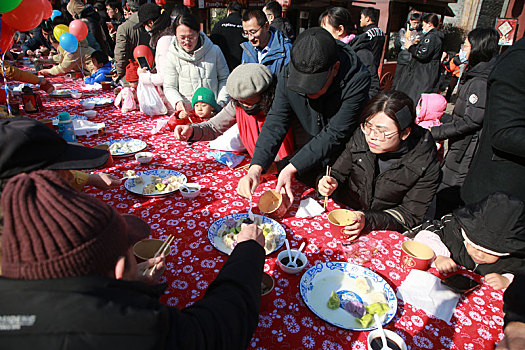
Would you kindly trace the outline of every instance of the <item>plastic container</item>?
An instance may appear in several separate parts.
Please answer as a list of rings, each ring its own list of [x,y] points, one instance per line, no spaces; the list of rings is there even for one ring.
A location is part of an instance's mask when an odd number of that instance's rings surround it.
[[[63,137],[66,142],[77,142],[76,136],[75,136],[73,124],[69,113],[67,112],[62,112],[58,114],[58,133]]]

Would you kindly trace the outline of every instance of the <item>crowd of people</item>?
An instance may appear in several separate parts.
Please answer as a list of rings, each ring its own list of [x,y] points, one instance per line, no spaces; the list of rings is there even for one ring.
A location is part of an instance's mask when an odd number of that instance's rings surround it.
[[[329,8],[319,16],[319,26],[297,34],[277,1],[270,1],[262,8],[243,11],[239,2],[229,2],[226,18],[217,22],[209,37],[201,30],[200,22],[186,6],[165,7],[139,0],[96,2],[92,6],[80,0],[71,0],[54,19],[44,20],[21,46],[23,55],[50,55],[51,67],[37,72],[44,77],[80,72],[88,85],[108,81],[132,91],[148,85],[157,92],[170,116],[168,123],[175,139],[190,142],[212,140],[232,129],[252,158],[247,174],[238,183],[237,194],[251,199],[266,172],[277,176],[276,190],[294,202],[293,183],[296,179],[354,210],[357,220],[343,230],[350,241],[373,230],[393,230],[412,234],[435,250],[435,265],[441,273],[452,273],[460,265],[484,275],[489,286],[503,290],[513,283],[521,283],[525,266],[525,158],[523,111],[525,90],[520,85],[525,77],[525,41],[521,40],[499,57],[498,32],[491,28],[477,28],[468,33],[458,59],[463,68],[458,78],[457,100],[451,115],[444,114],[446,99],[438,94],[442,66],[443,36],[437,15],[412,11],[398,37],[398,66],[391,91],[380,91],[378,72],[385,44],[385,34],[378,26],[378,12],[370,7],[361,10],[358,30],[347,8]],[[66,341],[76,345],[108,344],[190,348],[245,348],[257,326],[260,281],[264,262],[264,234],[254,225],[245,225],[238,237],[235,249],[202,300],[181,311],[158,303],[159,289],[143,283],[155,284],[164,268],[165,256],[136,265],[130,246],[149,234],[148,226],[138,218],[119,214],[115,209],[79,191],[85,184],[105,188],[121,184],[119,179],[102,173],[93,175],[78,170],[98,167],[107,161],[107,152],[70,145],[37,121],[21,118],[0,120],[0,172],[2,200],[2,277],[0,283],[1,313],[49,318],[59,308],[63,320],[50,335],[40,323],[25,332],[14,330],[7,340],[8,348],[30,348],[43,341],[57,348]],[[84,21],[89,33],[74,52],[63,50],[56,35],[57,26],[69,24],[74,19]],[[48,94],[54,88],[48,80],[7,65],[6,78],[39,84]],[[523,326],[523,310],[517,310],[513,287],[505,299],[513,317],[510,338]],[[139,63],[134,50],[145,45],[151,52],[147,67]],[[144,320],[138,328],[122,320],[131,313]],[[85,322],[69,322],[78,317],[78,308],[70,308],[70,303],[82,304]],[[142,270],[157,264],[157,274],[144,280]],[[444,155],[441,148],[446,139],[449,147]]]

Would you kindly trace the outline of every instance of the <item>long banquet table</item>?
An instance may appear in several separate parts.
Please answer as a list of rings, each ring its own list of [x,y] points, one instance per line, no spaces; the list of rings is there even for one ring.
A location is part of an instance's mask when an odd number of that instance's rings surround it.
[[[166,197],[150,199],[130,193],[122,186],[107,191],[86,186],[86,192],[113,206],[123,213],[135,214],[150,223],[152,237],[164,239],[171,233],[176,236],[172,251],[167,260],[167,269],[161,281],[168,283],[168,289],[161,300],[172,307],[183,308],[200,299],[228,257],[214,248],[207,239],[207,228],[218,218],[237,212],[246,212],[247,201],[239,197],[235,191],[238,180],[245,174],[245,170],[229,168],[206,156],[209,149],[206,143],[198,142],[190,148],[186,142],[176,141],[168,131],[152,135],[150,131],[160,117],[149,117],[138,111],[123,113],[113,106],[95,109],[99,112],[93,120],[106,123],[106,135],[78,139],[90,147],[115,138],[139,138],[148,144],[146,151],[154,152],[155,158],[151,164],[141,165],[132,157],[115,158],[113,167],[100,170],[121,177],[125,170],[137,171],[161,168],[178,170],[188,177],[188,181],[197,182],[205,188],[195,200],[184,199],[179,192]],[[335,327],[319,318],[303,303],[298,287],[301,275],[287,275],[276,264],[277,251],[267,257],[264,270],[275,279],[275,288],[262,299],[258,328],[251,341],[250,348],[261,349],[365,349],[368,332],[350,331]],[[461,299],[449,324],[399,300],[397,314],[386,327],[404,337],[409,349],[491,349],[503,336],[502,292],[483,285],[480,289]],[[307,269],[321,262],[346,261],[339,238],[331,235],[326,213],[311,219],[295,218],[299,197],[313,196],[313,190],[295,182],[293,188],[297,200],[281,222],[294,249],[305,240],[307,244],[305,250],[309,261]],[[375,231],[360,239],[374,243],[378,250],[364,265],[382,276],[396,291],[408,274],[400,265],[401,242],[408,239],[397,232]],[[45,110],[28,116],[38,119],[54,117],[60,112],[67,111],[73,114],[82,114],[83,108],[73,98],[55,98],[42,93]],[[262,192],[275,187],[277,178],[268,178],[257,190],[254,200],[255,204]],[[54,83],[64,84],[61,88],[75,88],[82,91],[83,82],[53,78]],[[113,91],[83,91],[83,97],[114,97]],[[340,207],[330,199],[327,209],[331,210]],[[439,275],[433,267],[430,272]]]

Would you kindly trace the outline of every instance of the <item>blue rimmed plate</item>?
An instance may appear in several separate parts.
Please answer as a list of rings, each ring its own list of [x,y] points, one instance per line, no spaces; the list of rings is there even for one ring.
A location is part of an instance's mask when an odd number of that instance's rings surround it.
[[[143,181],[137,181],[137,178],[129,178],[125,181],[124,185],[126,189],[132,193],[148,197],[161,197],[169,195],[177,191],[180,187],[180,186],[175,189],[168,191],[167,190],[161,191],[155,190],[154,192],[147,194],[143,194],[144,187],[150,184],[153,184],[152,176],[156,176],[165,179],[169,178],[171,176],[175,176],[179,178],[179,183],[183,184],[187,182],[186,176],[178,171],[166,169],[153,169],[155,170],[140,171],[135,174]]]
[[[375,329],[376,327],[363,328],[353,316],[341,307],[335,310],[328,308],[327,303],[332,291],[335,291],[343,301],[362,301],[365,305],[373,303],[368,301],[372,293],[383,293],[390,309],[386,314],[382,316],[382,322],[384,326],[393,319],[397,311],[397,299],[393,289],[383,278],[374,272],[367,268],[345,262],[328,262],[318,264],[312,267],[303,274],[300,283],[300,293],[305,303],[310,310],[320,318],[333,325],[345,329],[359,331],[367,331]],[[370,293],[363,294],[359,294],[358,290],[355,285],[355,281],[357,277],[362,277],[366,278],[371,288]]]
[[[117,157],[122,156],[126,156],[131,155],[140,151],[141,151],[147,147],[147,143],[141,140],[137,139],[129,138],[121,139],[110,140],[104,143],[109,146],[110,152],[112,156],[116,156]]]
[[[71,94],[74,93],[80,93],[80,91],[73,89],[57,89],[55,90],[49,94],[49,96],[61,98],[71,97]]]
[[[218,236],[219,231],[224,224],[228,221],[235,221],[239,219],[248,219],[248,213],[235,213],[221,218],[211,224],[208,230],[208,238],[212,246],[223,253],[230,255],[233,250],[224,243],[222,237]],[[268,251],[266,251],[266,256],[280,249],[283,245],[286,237],[286,233],[282,225],[281,225],[276,221],[270,218],[263,216],[254,214],[254,218],[259,218],[263,224],[268,224],[271,226],[271,230],[277,235],[275,242],[275,248]]]
[[[82,105],[83,102],[88,102],[90,101],[95,102],[95,107],[100,107],[107,106],[113,104],[114,100],[113,98],[107,97],[92,97],[94,98],[89,98],[78,101],[80,102],[78,103]]]

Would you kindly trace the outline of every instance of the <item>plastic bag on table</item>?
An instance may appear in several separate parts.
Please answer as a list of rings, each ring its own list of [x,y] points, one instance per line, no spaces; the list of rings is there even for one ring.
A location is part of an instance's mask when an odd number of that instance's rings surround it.
[[[224,151],[244,152],[247,150],[244,146],[240,137],[239,132],[238,126],[236,123],[216,139],[209,143],[209,147],[213,149]]]
[[[140,110],[147,115],[154,116],[159,115],[163,115],[167,113],[167,109],[154,85],[147,85],[139,82],[137,89],[137,96]]]
[[[234,168],[239,164],[242,162],[245,157],[245,156],[241,155],[237,155],[233,153],[227,152],[208,152],[207,156],[212,157],[218,162],[222,164],[226,165],[230,168]]]
[[[123,113],[135,110],[137,108],[134,95],[134,89],[130,87],[124,87],[118,94],[116,98],[115,99],[114,104],[118,109],[119,107]]]

